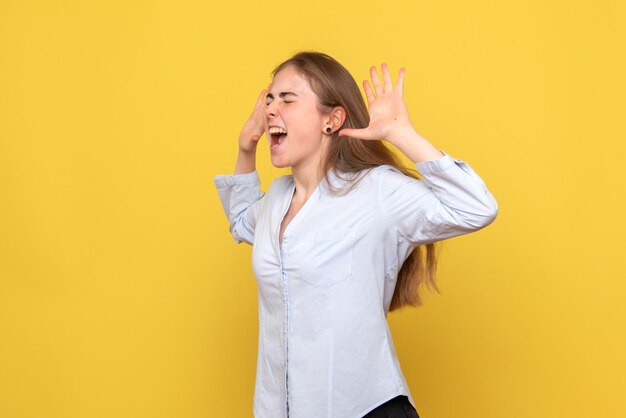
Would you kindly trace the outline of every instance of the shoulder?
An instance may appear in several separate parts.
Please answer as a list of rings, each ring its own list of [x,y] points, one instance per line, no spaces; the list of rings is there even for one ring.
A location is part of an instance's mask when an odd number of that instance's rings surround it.
[[[398,173],[403,174],[400,170],[393,166],[386,164],[382,165],[380,165],[375,167],[370,170],[373,176],[381,177],[382,176],[389,175],[390,172],[394,173]]]
[[[290,175],[284,175],[274,179],[271,183],[268,189],[268,195],[280,195],[288,191],[293,182],[293,177]]]
[[[402,171],[395,167],[387,164],[376,167],[370,170],[369,177],[371,177],[373,182],[381,187],[386,188],[391,185],[405,183],[405,182],[413,180],[413,178],[406,175]]]
[[[423,184],[419,178],[406,174],[398,168],[390,165],[381,165],[372,170],[373,186],[377,197],[380,201],[384,202],[390,198],[393,195],[402,197],[403,193],[397,193],[401,190],[405,190],[408,196],[412,195],[416,192],[415,188],[422,188]]]
[[[385,164],[363,169],[357,172],[352,172],[346,173],[342,172],[338,175],[334,174],[331,169],[329,172],[329,180],[335,187],[340,188],[347,186],[353,183],[358,183],[357,188],[361,189],[382,188],[388,188],[390,184],[401,184],[411,180],[413,178],[406,175],[399,169],[391,165]]]

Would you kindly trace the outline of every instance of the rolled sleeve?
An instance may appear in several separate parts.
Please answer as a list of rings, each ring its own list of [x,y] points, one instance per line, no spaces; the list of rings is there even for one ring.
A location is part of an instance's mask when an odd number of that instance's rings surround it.
[[[260,181],[257,170],[250,173],[226,175],[218,175],[214,177],[214,182],[224,211],[229,221],[229,229],[236,243],[244,242],[252,244],[254,239],[254,233],[257,217],[257,213],[263,200],[265,193],[260,190]]]
[[[407,176],[395,168],[387,165],[380,178],[380,204],[390,223],[398,229],[401,235],[415,245],[429,243],[476,231],[487,226],[495,220],[498,210],[497,202],[482,180],[467,163],[445,154],[438,159],[416,163],[415,167],[422,176],[422,180]]]
[[[214,183],[218,189],[222,189],[238,185],[251,185],[260,184],[260,179],[257,170],[249,173],[226,175],[216,175],[214,178]]]

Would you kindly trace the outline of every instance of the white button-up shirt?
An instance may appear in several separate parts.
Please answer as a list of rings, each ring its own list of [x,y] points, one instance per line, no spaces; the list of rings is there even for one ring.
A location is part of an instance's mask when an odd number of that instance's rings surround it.
[[[285,229],[282,244],[279,243],[279,227],[290,205],[295,188],[292,176],[283,176],[274,180],[266,193],[261,191],[258,172],[215,176],[214,180],[235,241],[253,244],[252,263],[258,287],[259,340],[253,413],[256,418],[332,418],[359,418],[396,395],[405,395],[415,405],[399,363],[386,318],[400,267],[416,246],[476,231],[490,224],[496,216],[499,207],[482,180],[467,163],[445,154],[441,158],[415,164],[424,181],[409,177],[387,164],[370,169],[355,189],[342,196],[332,194],[323,180]],[[330,170],[332,184],[345,185]]]

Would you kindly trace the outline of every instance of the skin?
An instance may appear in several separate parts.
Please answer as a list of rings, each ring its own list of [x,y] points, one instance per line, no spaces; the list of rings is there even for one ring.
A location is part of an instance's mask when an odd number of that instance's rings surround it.
[[[253,112],[242,129],[239,139],[239,153],[234,174],[250,173],[256,169],[256,149],[260,139],[270,126],[279,126],[287,129],[287,139],[276,149],[270,150],[272,164],[277,167],[290,167],[296,187],[290,208],[284,219],[280,237],[286,225],[317,187],[324,175],[319,167],[333,132],[340,128],[345,119],[345,109],[337,107],[324,114],[317,108],[318,99],[307,80],[300,76],[293,67],[289,66],[275,75],[273,82],[259,93]],[[341,129],[339,135],[365,140],[386,140],[396,147],[415,163],[441,158],[444,154],[418,133],[411,122],[403,98],[404,68],[400,68],[397,83],[393,86],[387,64],[382,63],[381,68],[383,79],[381,84],[375,65],[370,68],[371,83],[367,80],[363,81],[370,117],[369,127],[362,129]],[[282,91],[296,93],[281,96]],[[325,133],[325,127],[331,127],[331,133]],[[268,145],[272,141],[268,133]]]
[[[273,166],[281,168],[290,166],[296,185],[296,189],[313,192],[324,173],[320,171],[319,167],[330,140],[330,134],[325,132],[326,127],[331,127],[331,133],[336,130],[335,126],[340,127],[345,118],[345,111],[341,108],[336,108],[325,114],[320,112],[318,99],[307,80],[303,77],[293,67],[289,66],[276,74],[265,99],[264,121],[265,133],[269,130],[270,126],[279,126],[287,129],[287,137],[279,147],[270,148],[270,155]],[[271,142],[268,135],[268,145]]]

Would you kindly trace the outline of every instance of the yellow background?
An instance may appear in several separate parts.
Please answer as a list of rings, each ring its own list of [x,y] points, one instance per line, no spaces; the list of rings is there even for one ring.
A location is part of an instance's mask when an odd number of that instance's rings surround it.
[[[257,349],[256,285],[250,267],[250,246],[234,244],[213,183],[213,175],[233,173],[239,132],[272,68],[298,50],[313,49],[329,53],[343,63],[361,83],[371,66],[387,61],[395,75],[399,66],[406,66],[405,98],[416,129],[440,149],[469,163],[482,177],[499,202],[499,217],[488,229],[444,242],[439,278],[442,295],[429,294],[423,307],[390,314],[389,318],[402,365],[422,418],[626,417],[626,324],[624,257],[624,148],[626,22],[624,1],[528,1],[274,2],[133,1],[0,1],[0,416],[4,418],[239,417],[251,416]],[[271,167],[265,138],[261,141],[258,167],[264,190],[282,171]]]

